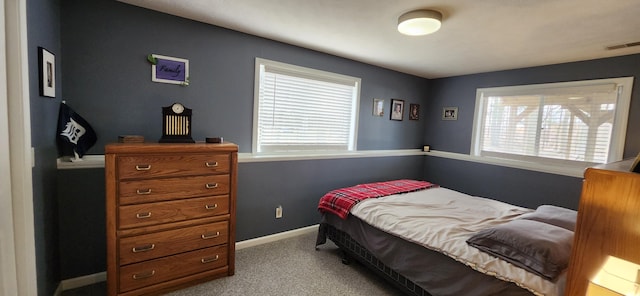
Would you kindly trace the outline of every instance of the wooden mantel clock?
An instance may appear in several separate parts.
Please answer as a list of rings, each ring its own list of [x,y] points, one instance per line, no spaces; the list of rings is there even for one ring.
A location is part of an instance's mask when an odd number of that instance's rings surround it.
[[[159,142],[162,143],[195,143],[191,136],[191,121],[192,109],[186,108],[181,103],[175,103],[162,109],[163,119],[162,136]]]

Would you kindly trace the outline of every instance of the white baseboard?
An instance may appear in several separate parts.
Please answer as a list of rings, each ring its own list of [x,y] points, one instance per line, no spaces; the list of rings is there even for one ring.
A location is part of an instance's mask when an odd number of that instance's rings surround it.
[[[311,226],[305,227],[283,232],[257,238],[241,241],[236,243],[236,250],[255,246],[268,243],[309,233],[313,232],[317,232],[319,225],[316,224]]]
[[[68,290],[90,285],[101,282],[106,281],[106,272],[100,272],[98,273],[92,274],[74,278],[64,280],[61,282],[62,290]]]
[[[59,283],[56,290],[54,291],[53,296],[60,296],[63,290],[62,289],[62,283]]]
[[[306,227],[283,232],[248,240],[241,241],[236,243],[236,250],[242,249],[272,242],[305,234],[313,232],[317,232],[319,225],[318,224]],[[98,273],[92,274],[74,278],[62,280],[55,292],[53,296],[57,296],[61,295],[62,291],[69,290],[101,282],[106,281],[106,272],[100,272]]]

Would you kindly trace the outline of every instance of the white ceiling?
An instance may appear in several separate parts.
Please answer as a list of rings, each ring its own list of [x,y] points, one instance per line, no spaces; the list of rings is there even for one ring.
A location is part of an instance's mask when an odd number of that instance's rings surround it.
[[[640,41],[640,0],[395,0],[150,0],[119,0],[127,3],[319,51],[427,78],[436,78],[560,63],[640,53],[640,46],[611,50],[605,47]],[[401,35],[396,30],[397,18],[405,12],[421,8],[436,9],[444,14],[441,30],[431,35],[415,37]]]

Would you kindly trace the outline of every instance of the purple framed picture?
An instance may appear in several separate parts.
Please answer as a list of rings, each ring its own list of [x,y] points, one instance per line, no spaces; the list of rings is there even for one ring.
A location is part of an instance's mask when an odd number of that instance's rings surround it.
[[[152,62],[152,81],[157,82],[174,84],[187,85],[189,84],[189,61],[186,59],[164,56],[163,55],[151,54],[152,59],[155,63]]]

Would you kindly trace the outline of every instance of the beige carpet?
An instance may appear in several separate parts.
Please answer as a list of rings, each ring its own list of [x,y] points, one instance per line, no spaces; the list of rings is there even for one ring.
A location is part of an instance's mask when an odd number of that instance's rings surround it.
[[[273,296],[289,295],[294,296],[337,295],[369,296],[400,295],[402,294],[389,284],[356,262],[349,265],[342,264],[338,249],[332,242],[320,246],[317,252],[315,249],[316,232],[236,251],[236,272],[234,276],[222,278],[167,294],[169,296],[213,295],[220,296],[250,295]],[[72,296],[83,295],[98,296],[105,295],[105,284],[101,283],[96,285],[63,292],[63,296]]]

